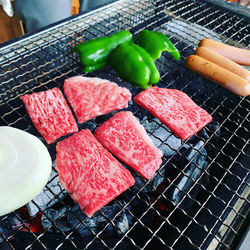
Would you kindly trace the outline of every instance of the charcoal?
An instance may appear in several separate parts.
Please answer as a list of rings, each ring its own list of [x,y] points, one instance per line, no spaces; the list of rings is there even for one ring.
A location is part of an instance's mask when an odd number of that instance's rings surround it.
[[[35,216],[39,211],[39,210],[43,212],[47,208],[51,207],[58,202],[58,199],[54,196],[57,195],[60,200],[64,198],[66,196],[66,192],[63,188],[59,182],[59,178],[55,170],[53,168],[52,171],[51,175],[47,184],[41,193],[38,195],[30,202],[26,205],[30,216]]]
[[[134,224],[137,218],[141,217],[148,209],[152,202],[151,190],[149,186],[145,188],[149,191],[145,192],[144,189],[139,192],[124,192],[120,197],[125,203],[129,203],[129,206],[126,206],[127,212],[127,216],[129,224],[130,225]],[[155,214],[155,210],[150,209],[146,214],[141,221],[145,223]]]
[[[142,188],[141,192],[147,192],[151,190],[151,186],[150,188],[149,186],[145,184],[147,180],[140,176],[139,174],[133,172],[130,174],[132,174],[135,180],[135,184],[131,187],[132,192],[136,193]]]
[[[96,128],[96,124],[90,121],[86,121],[88,122],[85,122],[79,125],[79,127],[81,130],[84,129],[88,129],[93,132]]]
[[[165,168],[160,168],[162,169],[158,170],[159,174],[158,172],[154,177],[151,182],[151,184],[156,190],[157,188],[165,179]]]
[[[145,179],[137,174],[132,173],[132,174],[135,179],[135,183],[131,188],[131,190],[135,193],[137,193],[139,191],[142,193],[152,192],[154,190],[163,182],[165,178],[164,176],[165,168],[163,168],[157,171],[160,173],[156,173],[154,177],[150,180],[148,184],[145,183],[149,181]]]
[[[144,117],[142,115],[142,123],[146,130],[149,134],[153,142],[158,148],[162,150],[164,157],[168,158],[174,155],[174,162],[176,166],[180,169],[184,168],[189,161],[192,160],[186,171],[186,175],[183,174],[176,182],[176,186],[171,188],[171,200],[173,200],[175,205],[179,202],[191,186],[193,182],[192,179],[195,180],[199,177],[206,167],[207,165],[206,159],[207,157],[207,153],[205,148],[203,148],[204,142],[198,138],[206,140],[210,137],[209,133],[210,134],[215,132],[218,128],[217,124],[210,123],[208,126],[208,132],[205,128],[198,132],[199,137],[193,135],[183,146],[181,140],[177,137],[163,124],[162,125],[156,117],[149,121]],[[145,184],[146,181],[142,178],[137,175],[133,175],[136,181],[134,185],[131,189],[136,193],[137,192],[145,185],[141,191],[142,192],[152,192],[165,181],[167,176],[169,179],[169,172],[165,175],[166,169],[170,167],[168,166],[160,168],[157,172],[153,179],[150,181],[150,185],[146,185]],[[206,146],[210,152],[211,148],[207,144]],[[180,150],[180,154],[176,154],[177,150]],[[219,134],[219,131],[216,132]]]
[[[16,231],[23,226],[22,222],[18,219],[18,217],[13,214],[9,214],[8,216],[4,216],[0,217],[0,243],[4,242],[5,241],[4,238],[8,238],[8,237],[13,235],[15,232]]]
[[[210,138],[211,134],[219,135],[218,125],[211,123],[207,125],[207,128],[204,128],[195,135],[190,138],[185,144],[177,137],[163,124],[156,118],[149,120],[143,116],[143,125],[150,136],[153,142],[163,153],[165,158],[173,156],[173,160],[171,160],[175,167],[170,172],[171,165],[167,165],[166,167],[162,167],[150,182],[151,185],[146,185],[140,192],[152,192],[156,189],[160,191],[165,189],[170,183],[166,178],[173,179],[178,175],[180,175],[171,187],[167,189],[168,198],[176,205],[182,200],[194,183],[201,175],[208,166],[207,159],[207,149],[210,155],[213,150],[210,145],[206,145],[206,150],[203,143]],[[143,180],[135,177],[136,182],[132,189],[135,192],[139,190],[144,184]],[[192,200],[188,200],[188,202],[183,202],[180,207],[181,207],[187,211],[189,210],[193,202]],[[196,197],[199,191],[199,185],[197,185],[192,193],[192,198]],[[206,177],[201,178],[201,183],[207,183],[207,176],[203,175]],[[180,173],[185,167],[185,174],[180,174]],[[175,154],[178,150],[179,154]]]
[[[100,231],[104,228],[106,224],[110,224],[104,230],[104,236],[109,236],[119,235],[128,231],[129,229],[129,221],[125,212],[124,209],[120,212],[121,206],[115,202],[112,202],[112,204],[106,205],[103,209],[102,207],[101,212],[96,213],[89,219],[80,209],[78,205],[76,205],[72,208],[72,212],[68,213],[68,220],[71,225],[73,229],[76,228],[78,233],[85,236],[93,236],[91,230],[96,233]],[[109,219],[112,220],[115,225],[114,227],[109,221]],[[114,216],[119,213],[119,214],[115,219]]]
[[[12,250],[13,249],[8,243],[4,242],[2,243],[0,243],[0,250]],[[1,242],[1,241],[0,240],[0,242]]]
[[[153,118],[153,119],[149,121],[145,119],[144,120],[142,124],[146,130],[153,142],[156,147],[157,147],[163,152],[164,156],[169,157],[173,155],[180,148],[182,143],[180,139],[174,135],[172,133],[167,127],[156,118]]]
[[[213,135],[212,139],[210,139],[210,144],[209,142],[206,146],[206,149],[211,158],[213,158],[216,151],[214,149],[215,146],[218,145],[218,141],[220,137],[221,133],[219,125],[216,124],[212,122],[205,126],[208,128],[206,129],[202,129],[202,130],[198,132],[198,136],[203,138],[206,141]]]
[[[202,138],[206,141],[207,140],[213,135],[216,137],[220,136],[221,134],[220,128],[218,124],[216,124],[213,122],[212,122],[207,125],[206,124],[206,128],[204,128],[197,133],[198,136]],[[197,138],[193,136],[189,141],[189,142],[194,144],[197,140]],[[207,148],[210,145],[206,145]]]
[[[118,197],[119,203],[124,204],[129,203],[124,210],[116,200],[111,202],[90,218],[85,215],[75,203],[68,202],[64,199],[71,209],[58,205],[58,198],[61,200],[67,197],[66,191],[62,187],[59,182],[59,178],[55,170],[53,169],[48,183],[42,192],[30,202],[27,205],[28,211],[31,216],[36,215],[39,211],[43,212],[41,219],[44,229],[51,233],[59,234],[59,231],[68,232],[75,229],[81,235],[85,237],[92,237],[93,233],[98,233],[102,231],[101,236],[107,236],[118,237],[127,232],[139,217],[146,226],[151,224],[156,215],[155,210],[147,208],[155,201],[159,194],[156,190],[161,192],[162,185],[164,190],[169,185],[171,180],[185,168],[184,172],[164,194],[173,202],[171,204],[165,203],[167,201],[161,199],[153,206],[166,206],[165,210],[160,212],[167,215],[173,205],[188,211],[192,205],[192,200],[186,200],[186,194],[208,166],[207,159],[207,155],[211,153],[212,148],[208,145],[204,148],[204,141],[210,138],[212,133],[215,139],[220,133],[216,124],[211,123],[205,128],[198,132],[198,136],[192,136],[185,144],[177,137],[163,124],[157,118],[147,119],[143,112],[141,115],[142,123],[155,145],[162,150],[166,159],[173,156],[174,169],[177,173],[170,175],[168,169],[172,167],[168,165],[159,169],[152,180],[146,180],[133,171],[132,173],[136,181],[134,185],[130,190],[125,192]],[[4,241],[2,236],[7,237],[13,234],[22,224],[15,215],[10,215],[0,222],[0,243]],[[194,187],[191,196],[194,200],[199,191],[199,188]],[[91,124],[87,124],[94,130]],[[177,150],[180,153],[176,154]],[[201,179],[202,184],[204,179]]]
[[[204,147],[204,142],[199,141],[194,145],[184,145],[181,151],[181,156],[178,157],[178,162],[179,166],[187,166],[184,171],[185,173],[180,176],[175,182],[175,186],[171,194],[171,199],[176,206],[180,202],[197,180],[207,168],[208,164],[206,160],[207,156],[207,153]],[[193,204],[193,200],[189,199],[178,206],[188,211]],[[199,191],[199,187],[198,184],[192,193],[192,198],[195,199]],[[200,182],[205,182],[207,178],[203,178]],[[203,176],[206,177],[206,175]]]
[[[49,209],[45,211],[41,218],[41,221],[44,229],[49,231],[50,232],[58,232],[58,228],[60,231],[67,232],[71,230],[71,228],[67,220],[67,211],[66,207],[62,207],[62,208],[56,210],[52,208]]]

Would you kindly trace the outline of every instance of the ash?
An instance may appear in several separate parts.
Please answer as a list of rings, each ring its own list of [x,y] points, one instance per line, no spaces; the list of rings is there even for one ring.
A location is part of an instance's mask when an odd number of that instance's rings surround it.
[[[61,185],[59,181],[59,177],[54,169],[52,169],[52,172],[47,185],[45,187],[42,192],[26,205],[29,212],[30,216],[34,216],[35,215],[40,211],[42,212],[49,207],[51,207],[56,204],[59,200],[63,199],[66,195],[66,192]]]

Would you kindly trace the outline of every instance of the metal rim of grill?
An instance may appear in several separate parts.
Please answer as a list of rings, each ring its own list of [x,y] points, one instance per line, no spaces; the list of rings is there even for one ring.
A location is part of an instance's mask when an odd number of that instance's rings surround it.
[[[223,248],[230,248],[235,245],[241,234],[249,224],[249,167],[250,159],[249,136],[250,120],[249,113],[250,101],[249,97],[237,97],[218,86],[188,71],[184,65],[184,58],[189,55],[205,35],[214,36],[224,42],[240,47],[249,48],[249,40],[250,28],[249,19],[242,14],[233,12],[231,6],[227,10],[220,5],[214,5],[209,1],[182,0],[178,1],[144,1],[134,0],[129,2],[119,1],[95,11],[62,22],[36,34],[29,36],[0,48],[0,126],[14,126],[36,135],[44,142],[32,124],[19,98],[21,95],[62,86],[65,79],[71,76],[82,74],[77,56],[70,51],[73,46],[86,40],[109,35],[121,30],[130,30],[135,36],[142,29],[158,30],[166,33],[180,51],[183,58],[178,63],[165,53],[157,63],[161,76],[160,87],[176,88],[186,93],[199,105],[212,115],[216,130],[208,126],[204,130],[209,136],[205,139],[198,133],[194,136],[204,144],[197,150],[190,141],[182,142],[176,149],[168,142],[172,135],[162,123],[146,112],[141,120],[142,109],[133,103],[130,108],[143,125],[153,124],[153,130],[146,129],[147,133],[158,143],[157,147],[166,146],[174,152],[171,156],[163,156],[163,163],[157,174],[170,184],[160,191],[153,186],[152,181],[147,181],[137,175],[141,180],[139,189],[135,192],[131,189],[127,191],[132,195],[132,199],[124,203],[117,197],[114,202],[120,206],[120,210],[110,219],[102,210],[98,212],[105,218],[105,226],[96,232],[89,228],[91,235],[85,242],[81,237],[75,236],[80,225],[89,226],[78,215],[79,224],[67,232],[63,232],[52,220],[52,226],[58,230],[57,234],[51,234],[47,229],[41,233],[33,233],[29,225],[30,219],[24,220],[17,211],[0,218],[0,225],[11,215],[19,220],[20,226],[10,234],[0,231],[0,247],[7,247],[11,249],[44,249],[95,248],[96,244],[108,249],[122,249],[126,247],[132,249],[150,249],[156,246],[173,249],[182,249],[185,245],[188,249]],[[102,236],[105,229],[110,226],[119,230],[113,221],[124,211],[130,215],[134,221],[129,230],[110,240]],[[167,192],[172,188],[179,188],[175,181],[184,176],[193,182],[189,190],[185,192],[181,200],[172,207]],[[209,149],[214,152],[206,156],[207,166],[201,169],[199,164],[194,164],[202,173],[196,179],[192,179],[187,172],[196,155],[204,155],[203,149]],[[141,91],[122,81],[109,67],[88,75],[111,80],[129,88],[133,95]],[[191,159],[186,158],[186,163],[182,168],[176,160],[183,156],[184,145],[189,145],[195,152]],[[129,210],[135,200],[140,200],[146,207],[138,217]],[[47,191],[68,211],[73,210],[60,195],[64,190],[56,194],[47,186]],[[159,221],[156,228],[148,226],[144,219],[152,210]],[[153,201],[148,202],[143,195],[143,189],[149,186],[157,196]],[[166,215],[156,208],[162,200],[170,205],[171,209]],[[169,178],[162,174],[161,170],[170,168],[177,174]],[[107,115],[102,118],[91,121],[91,125],[98,126],[111,115]],[[157,130],[165,131],[168,136],[163,139],[155,135]],[[54,161],[56,142],[48,147]],[[192,203],[191,209],[185,211],[183,205],[187,200]],[[139,230],[146,236],[139,240],[134,234]],[[48,208],[42,209],[33,201],[39,212],[43,213]],[[193,196],[197,187],[202,195]],[[80,129],[86,128],[89,124],[78,124]],[[184,219],[182,226],[178,220],[179,215]],[[214,223],[210,224],[204,220],[206,216]],[[208,185],[201,182],[206,177],[209,181]],[[196,238],[197,232],[203,236]],[[48,245],[53,241],[54,245]]]

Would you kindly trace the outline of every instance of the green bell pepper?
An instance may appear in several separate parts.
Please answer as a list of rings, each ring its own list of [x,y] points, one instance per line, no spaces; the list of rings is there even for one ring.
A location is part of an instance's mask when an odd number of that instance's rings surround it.
[[[86,72],[91,72],[99,69],[103,67],[107,64],[107,58],[111,51],[116,48],[119,44],[133,42],[133,38],[131,33],[128,31],[121,31],[117,33],[107,37],[102,37],[92,40],[90,40],[84,43],[78,45],[73,48],[73,51],[75,51],[79,54],[80,58],[80,61],[83,67],[83,71]]]
[[[159,83],[160,78],[160,74],[151,57],[144,49],[139,46],[135,44],[125,44],[125,43],[118,46],[111,53],[108,58],[108,61],[112,68],[117,72],[119,76],[132,84],[137,87],[145,89],[149,87],[153,84]]]
[[[172,43],[168,38],[168,37],[161,33],[156,31],[143,30],[138,33],[137,38],[139,45],[145,49],[151,56],[154,60],[158,59],[161,56],[162,52],[166,51],[170,53],[176,60],[180,60],[180,53],[178,50]]]

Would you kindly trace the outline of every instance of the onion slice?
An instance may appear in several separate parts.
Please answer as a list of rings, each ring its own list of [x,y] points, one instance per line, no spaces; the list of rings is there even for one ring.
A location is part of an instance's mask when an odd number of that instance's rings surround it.
[[[36,137],[24,131],[15,128],[4,126],[0,126],[0,216],[7,214],[25,205],[41,192],[48,181],[52,167],[52,161],[49,152],[43,143]]]

